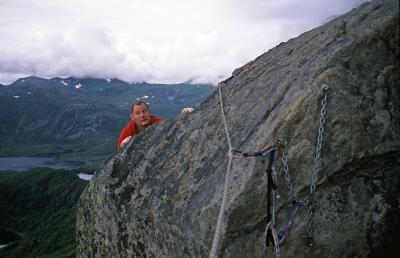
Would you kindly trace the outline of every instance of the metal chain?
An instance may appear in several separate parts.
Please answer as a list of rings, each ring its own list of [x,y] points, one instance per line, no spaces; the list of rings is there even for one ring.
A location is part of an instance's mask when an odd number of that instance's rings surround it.
[[[320,158],[322,149],[322,145],[324,129],[326,118],[325,119],[326,114],[327,94],[327,90],[330,89],[328,85],[324,84],[321,88],[321,95],[322,101],[321,99],[320,123],[318,131],[317,144],[315,154],[314,164],[314,168],[312,176],[311,175],[310,196],[308,206],[308,217],[307,234],[308,244],[313,246],[312,231],[312,221],[314,210],[313,206],[314,202],[314,195],[318,179],[318,176],[320,168]]]
[[[284,176],[288,190],[289,195],[293,198],[294,201],[301,205],[307,205],[308,203],[309,202],[299,199],[296,193],[294,192],[289,171],[288,158],[288,154],[287,141],[282,138],[278,139],[278,143],[281,147],[281,152],[282,158],[281,158],[283,165]]]
[[[313,205],[314,194],[316,187],[320,166],[320,158],[322,150],[322,145],[324,129],[326,118],[327,91],[330,87],[324,83],[321,88],[321,99],[320,123],[318,131],[317,144],[315,155],[313,173],[311,178],[309,202],[299,199],[294,191],[289,172],[287,142],[279,138],[279,143],[282,147],[282,160],[284,168],[284,175],[288,190],[289,195],[298,203],[304,205],[308,205],[308,215],[307,236],[310,245],[313,245],[312,234],[312,219],[314,210]],[[226,196],[226,192],[229,176],[231,159],[229,159],[225,181],[224,194],[219,213],[216,232],[215,230],[213,242],[209,257],[216,257],[218,252],[219,242],[221,235],[221,227],[223,223],[223,215]],[[219,87],[219,93],[222,115],[229,148],[232,149],[225,116],[225,112],[222,100],[221,84]],[[275,208],[273,204],[273,216]]]

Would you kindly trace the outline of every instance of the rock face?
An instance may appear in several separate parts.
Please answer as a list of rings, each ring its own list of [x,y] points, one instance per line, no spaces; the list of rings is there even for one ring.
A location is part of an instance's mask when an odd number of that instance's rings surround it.
[[[321,106],[320,89],[323,84],[328,85],[326,119],[321,158],[321,168],[314,198],[313,235],[314,246],[306,245],[305,234],[308,215],[306,206],[300,206],[294,225],[281,249],[281,257],[395,257],[400,225],[400,157],[399,14],[398,0],[372,1],[322,26],[281,44],[234,72],[233,76],[224,81],[222,93],[230,136],[233,147],[247,151],[253,151],[277,142],[280,136],[287,140],[289,166],[294,192],[302,199],[308,199]],[[98,171],[80,199],[77,227],[78,257],[207,257],[210,251],[224,188],[228,148],[219,103],[217,90],[193,113],[153,126],[137,136],[128,146],[113,157]],[[261,158],[248,158],[233,160],[226,205],[224,235],[219,248],[219,257],[261,257],[264,249],[267,201],[266,159]],[[280,197],[275,206],[278,226],[285,224],[292,202],[286,186],[280,156],[277,157],[277,168]]]

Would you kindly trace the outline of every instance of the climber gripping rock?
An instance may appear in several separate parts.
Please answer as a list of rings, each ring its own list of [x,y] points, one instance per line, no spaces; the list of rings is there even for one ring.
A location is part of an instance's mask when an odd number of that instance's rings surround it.
[[[164,118],[153,116],[152,117],[149,106],[145,102],[141,101],[137,101],[131,106],[131,110],[130,115],[131,121],[128,122],[122,130],[119,137],[117,142],[118,148],[122,148],[125,144],[131,140],[133,136],[137,134],[149,126],[156,123],[162,122]],[[193,108],[186,107],[182,109],[181,113],[189,113],[193,112]]]

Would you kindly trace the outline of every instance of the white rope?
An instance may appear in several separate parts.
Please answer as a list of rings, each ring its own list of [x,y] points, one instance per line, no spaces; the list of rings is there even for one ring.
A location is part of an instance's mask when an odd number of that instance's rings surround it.
[[[224,126],[226,134],[227,142],[228,140],[228,145],[230,150],[232,149],[232,145],[230,139],[227,123],[225,113],[222,97],[222,91],[221,89],[223,84],[222,83],[218,86],[219,90],[219,94],[221,110],[222,115],[223,119]]]
[[[209,258],[216,258],[218,254],[220,241],[223,237],[223,227],[225,223],[224,220],[225,205],[227,197],[227,191],[229,183],[230,172],[231,164],[233,158],[231,155],[229,159],[225,180],[223,196],[219,212],[216,229],[215,230],[213,239],[212,246],[209,256]]]
[[[216,258],[218,254],[220,241],[223,237],[223,233],[224,219],[225,206],[227,197],[227,192],[229,184],[230,173],[231,169],[231,165],[233,157],[234,156],[230,155],[227,168],[225,179],[223,196],[219,212],[216,229],[215,230],[211,250],[208,258]],[[219,91],[219,95],[222,115],[227,139],[230,151],[232,147],[230,139],[226,120],[224,108],[222,100],[222,94],[221,90],[222,84],[218,85]]]

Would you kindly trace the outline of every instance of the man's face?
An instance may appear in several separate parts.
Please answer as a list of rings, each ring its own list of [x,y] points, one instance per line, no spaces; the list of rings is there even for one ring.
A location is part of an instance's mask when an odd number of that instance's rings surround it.
[[[138,127],[143,128],[147,126],[150,122],[150,112],[146,106],[142,104],[137,104],[139,105],[135,105],[133,109],[133,113],[130,114],[131,118],[135,123]]]

